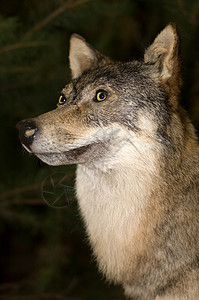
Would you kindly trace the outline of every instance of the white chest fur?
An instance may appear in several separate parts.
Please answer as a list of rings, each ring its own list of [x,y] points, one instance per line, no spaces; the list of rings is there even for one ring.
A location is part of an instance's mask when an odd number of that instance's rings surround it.
[[[127,270],[127,265],[132,264],[133,253],[137,247],[137,236],[142,218],[148,204],[152,188],[152,174],[154,170],[154,164],[151,159],[145,167],[138,159],[136,163],[130,162],[128,156],[128,164],[117,164],[117,166],[105,172],[100,170],[79,165],[77,169],[76,188],[81,213],[85,222],[88,236],[95,255],[99,264],[100,269],[105,273],[108,278],[119,282],[121,277]]]

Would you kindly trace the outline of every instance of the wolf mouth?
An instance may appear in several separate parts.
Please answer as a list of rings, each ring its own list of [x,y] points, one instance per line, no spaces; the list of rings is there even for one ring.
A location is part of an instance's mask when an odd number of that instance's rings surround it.
[[[84,163],[92,159],[92,157],[96,155],[93,153],[99,153],[99,148],[102,143],[100,142],[90,144],[86,145],[66,151],[60,152],[45,152],[41,153],[31,152],[35,155],[40,159],[46,163],[50,165],[74,164],[79,163]]]
[[[66,155],[70,157],[71,155],[74,158],[76,158],[83,154],[84,153],[95,144],[98,144],[96,143],[92,143],[94,144],[84,145],[86,146],[81,146],[77,148],[72,149],[67,151],[59,152],[47,152],[39,153],[33,152],[33,154],[38,155],[43,155],[47,156],[56,155]]]

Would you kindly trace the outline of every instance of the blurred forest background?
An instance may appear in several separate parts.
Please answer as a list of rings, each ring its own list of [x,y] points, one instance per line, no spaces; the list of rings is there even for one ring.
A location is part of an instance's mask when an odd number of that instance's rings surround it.
[[[79,215],[73,187],[74,183],[75,166],[51,167],[39,163],[37,159],[22,151],[15,125],[19,120],[37,115],[55,108],[60,91],[65,84],[70,81],[70,71],[68,65],[68,51],[70,35],[75,32],[85,37],[93,46],[112,58],[125,61],[142,58],[145,49],[152,41],[156,35],[168,22],[172,21],[177,24],[182,41],[182,52],[184,85],[181,100],[195,125],[199,130],[199,22],[199,0],[60,0],[0,0],[0,97],[1,101],[0,116],[1,127],[0,132],[0,164],[1,168],[0,177],[0,299],[6,300],[53,299],[78,300],[124,299],[121,289],[107,284],[98,272],[90,251]]]

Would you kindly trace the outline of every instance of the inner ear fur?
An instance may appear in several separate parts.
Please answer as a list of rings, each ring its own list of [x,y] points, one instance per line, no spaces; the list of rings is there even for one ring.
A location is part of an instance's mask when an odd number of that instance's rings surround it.
[[[80,77],[83,73],[87,71],[98,67],[99,66],[107,64],[112,62],[111,59],[105,56],[88,44],[84,38],[79,35],[75,34],[71,35],[70,44],[69,57],[70,67],[72,74],[73,79]]]
[[[170,23],[165,27],[155,39],[153,43],[148,48],[145,52],[144,59],[145,63],[153,64],[155,69],[154,72],[154,76],[159,82],[163,84],[166,90],[170,96],[178,96],[182,82],[181,77],[179,49],[180,40],[177,31],[176,24]]]

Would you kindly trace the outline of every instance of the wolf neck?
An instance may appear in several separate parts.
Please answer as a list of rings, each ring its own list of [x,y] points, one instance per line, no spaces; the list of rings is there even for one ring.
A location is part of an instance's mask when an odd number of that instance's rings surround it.
[[[147,237],[143,234],[146,221],[146,212],[155,192],[153,183],[158,172],[155,162],[157,158],[155,160],[154,154],[150,153],[150,149],[148,149],[148,158],[145,154],[145,161],[138,159],[137,155],[131,155],[135,152],[135,148],[127,148],[120,152],[120,161],[109,169],[106,167],[105,171],[101,169],[88,167],[79,165],[77,169],[77,178],[76,182],[77,188],[77,193],[80,209],[86,225],[87,233],[95,255],[98,261],[100,269],[112,280],[119,281],[128,273],[127,266],[133,263],[128,260],[133,260],[138,254],[138,248],[144,250],[143,240]]]

